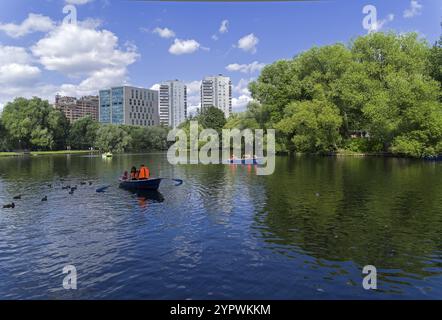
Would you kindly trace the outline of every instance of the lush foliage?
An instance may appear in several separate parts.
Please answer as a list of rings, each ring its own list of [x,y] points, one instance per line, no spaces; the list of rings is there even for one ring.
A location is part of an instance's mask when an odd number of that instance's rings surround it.
[[[89,116],[87,116],[81,119],[80,119],[73,123],[70,132],[69,136],[68,143],[71,147],[71,148],[81,150],[86,150],[94,146],[97,135],[97,131],[99,127],[99,123],[95,121]]]
[[[278,150],[312,152],[329,152],[348,147],[354,151],[381,151],[417,157],[441,153],[442,129],[442,114],[440,78],[441,58],[441,42],[432,48],[413,33],[401,35],[378,33],[356,38],[348,47],[340,44],[311,49],[290,60],[278,61],[265,67],[258,79],[249,86],[253,97],[258,103],[250,104],[247,113],[230,118],[226,126],[243,126],[247,123],[257,123],[262,127],[272,127],[277,129]],[[354,132],[367,132],[368,136],[358,139],[363,141],[353,142]]]
[[[201,109],[195,120],[196,120],[201,124],[203,128],[210,128],[220,132],[226,123],[226,121],[224,113],[219,109],[213,106],[210,107]]]
[[[7,144],[21,148],[46,150],[59,149],[65,146],[69,130],[69,123],[65,116],[59,111],[51,107],[47,101],[35,97],[29,100],[22,98],[18,98],[6,105],[3,111],[1,120],[10,140]]]
[[[97,138],[95,143],[95,147],[102,151],[122,152],[127,148],[131,141],[131,138],[128,133],[118,126],[110,125],[103,125],[98,129],[97,134]]]
[[[121,152],[126,151],[147,151],[167,149],[168,145],[167,138],[168,128],[162,127],[149,127],[106,125],[100,124],[89,117],[82,118],[70,125],[63,114],[50,106],[48,102],[37,98],[28,99],[18,98],[6,105],[0,119],[0,151],[6,151],[19,149],[42,150],[63,150],[69,147],[73,149],[84,150],[91,148],[96,148],[103,151]]]

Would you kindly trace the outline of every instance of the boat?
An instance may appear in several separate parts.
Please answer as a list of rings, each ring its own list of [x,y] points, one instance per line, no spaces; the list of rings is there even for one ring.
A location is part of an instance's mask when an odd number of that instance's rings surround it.
[[[247,159],[230,159],[225,162],[228,164],[252,164],[256,165],[257,164],[261,164],[263,163],[262,158],[251,158]]]
[[[134,191],[139,190],[157,190],[159,187],[162,179],[160,178],[149,178],[151,179],[139,180],[126,180],[120,179],[119,182],[120,182],[119,187],[123,189]]]
[[[104,158],[110,158],[114,155],[110,152],[107,152],[102,154],[102,158],[106,159]]]
[[[442,154],[435,156],[428,156],[424,158],[425,160],[430,161],[442,161]]]

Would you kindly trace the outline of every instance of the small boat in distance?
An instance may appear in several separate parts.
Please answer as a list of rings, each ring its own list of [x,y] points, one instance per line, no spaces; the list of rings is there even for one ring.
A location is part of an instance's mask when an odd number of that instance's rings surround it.
[[[162,178],[149,178],[151,179],[137,180],[127,180],[119,179],[120,184],[119,185],[120,188],[133,191],[140,190],[156,190],[159,188]]]
[[[110,152],[105,152],[107,153],[103,153],[102,156],[103,159],[110,158],[114,155]]]
[[[252,158],[241,158],[243,159],[236,158],[232,158],[226,161],[225,163],[230,164],[253,164],[255,165],[264,163],[263,158],[260,158],[254,157]]]

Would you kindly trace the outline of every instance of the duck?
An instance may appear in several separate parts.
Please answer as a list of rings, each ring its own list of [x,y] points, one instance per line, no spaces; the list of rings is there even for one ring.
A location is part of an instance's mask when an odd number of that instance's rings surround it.
[[[63,186],[62,189],[65,190],[72,188],[69,186],[71,185],[66,185],[68,186]]]
[[[73,191],[77,190],[77,186],[75,186],[71,188],[71,191]]]
[[[81,183],[80,181],[80,185],[86,185],[86,182],[82,181]]]
[[[89,181],[89,185],[92,185],[92,183],[93,182]]]
[[[15,204],[13,201],[11,204],[3,205],[3,208],[13,208],[11,209],[15,208]]]
[[[70,189],[72,190],[68,192],[70,193],[68,194],[73,195],[74,194],[74,190]]]
[[[16,200],[20,200],[22,196],[23,195],[16,195],[18,196],[14,196],[13,199]]]
[[[50,184],[46,185],[50,188],[52,188],[52,184]]]
[[[40,200],[43,201],[47,201],[47,196],[45,196]]]

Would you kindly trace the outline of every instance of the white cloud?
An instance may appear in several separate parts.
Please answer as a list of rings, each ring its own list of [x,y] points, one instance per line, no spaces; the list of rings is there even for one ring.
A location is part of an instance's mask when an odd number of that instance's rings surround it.
[[[223,20],[221,23],[219,30],[219,33],[224,34],[222,33],[227,33],[228,31],[229,21],[227,20]]]
[[[249,103],[250,102],[253,100],[250,96],[246,95],[242,95],[237,98],[232,98],[232,110],[237,112],[242,111],[244,111]]]
[[[82,5],[93,1],[95,0],[66,0],[64,1],[68,4],[78,5]]]
[[[30,63],[32,59],[31,57],[27,52],[25,48],[21,47],[8,46],[4,46],[0,45],[0,65],[6,65],[10,63],[14,63],[25,64]]]
[[[200,93],[201,81],[195,80],[197,81],[191,81],[193,82],[186,83],[187,90],[187,94],[190,95],[198,94],[198,97]]]
[[[39,76],[41,72],[38,67],[13,63],[11,64],[0,66],[0,84],[7,84],[20,83],[25,81],[29,81]]]
[[[170,38],[175,36],[175,32],[173,30],[166,28],[168,27],[164,28],[156,27],[153,31],[153,33],[155,33],[159,35],[160,37],[165,38]]]
[[[126,47],[126,50],[121,50],[118,46],[118,37],[111,32],[106,30],[96,30],[92,28],[86,28],[80,24],[76,25],[72,24],[63,24],[51,32],[45,37],[36,43],[31,49],[34,55],[38,58],[40,63],[48,70],[60,72],[71,77],[96,74],[97,72],[112,69],[119,71],[125,68],[136,61],[138,54],[133,45]]]
[[[238,94],[240,96],[236,97],[232,97],[232,109],[237,112],[240,111],[244,111],[246,108],[249,102],[253,100],[251,96],[251,94],[248,88],[248,86],[250,82],[255,80],[255,78],[251,78],[247,79],[240,79],[237,85],[232,88],[234,93]]]
[[[195,40],[191,39],[192,40],[185,40],[175,39],[173,44],[170,46],[169,51],[170,53],[175,55],[188,54],[192,53],[196,51],[200,48],[200,44]]]
[[[200,108],[201,104],[200,97],[200,90],[201,82],[200,80],[197,80],[186,83],[187,91],[187,98],[188,112],[189,116],[191,114],[195,115],[198,108]]]
[[[410,3],[410,7],[406,9],[403,13],[403,17],[406,18],[411,18],[417,15],[420,15],[423,7],[417,0],[412,0]]]
[[[160,84],[158,83],[155,84],[150,87],[151,90],[154,90],[159,91],[160,87]]]
[[[234,93],[237,93],[241,95],[248,95],[250,96],[251,94],[248,88],[249,83],[253,81],[254,79],[255,78],[246,79],[242,79],[244,78],[240,79],[237,85],[232,88]]]
[[[32,59],[25,49],[21,47],[4,46],[0,45],[0,84],[2,84],[2,91],[4,91],[6,86],[18,85],[17,86],[26,84],[35,79],[40,75],[41,71],[38,67],[31,65]]]
[[[238,40],[238,42],[237,46],[241,49],[247,52],[256,53],[257,49],[256,47],[259,42],[259,39],[252,33],[245,36]]]
[[[20,24],[8,23],[6,24],[0,23],[0,31],[4,32],[9,36],[14,38],[18,38],[34,32],[47,32],[51,30],[55,27],[55,24],[49,17],[38,14],[30,13],[26,19]]]
[[[219,39],[217,35],[215,34],[210,37],[215,41],[217,41]]]
[[[264,63],[260,63],[257,61],[253,61],[252,63],[248,64],[241,64],[233,63],[235,64],[230,64],[225,68],[229,71],[235,72],[238,71],[244,73],[253,73],[262,70],[262,67],[263,69],[265,65]]]

